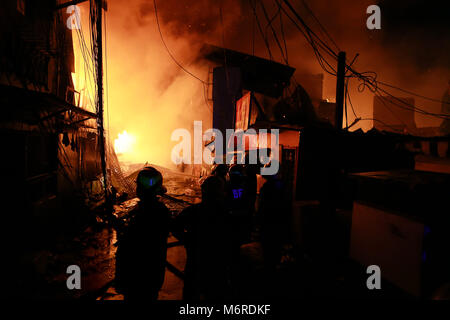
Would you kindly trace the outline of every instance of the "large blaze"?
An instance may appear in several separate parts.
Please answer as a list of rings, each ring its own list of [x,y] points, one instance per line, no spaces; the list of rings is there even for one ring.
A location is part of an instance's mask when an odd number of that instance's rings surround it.
[[[172,56],[168,53],[161,40],[152,1],[133,0],[129,1],[110,1],[106,15],[104,39],[105,126],[110,142],[125,130],[131,130],[142,139],[136,140],[134,148],[123,154],[121,160],[143,163],[147,162],[175,168],[169,156],[176,142],[171,141],[171,134],[175,129],[182,128],[192,131],[194,121],[202,120],[204,131],[212,126],[212,107],[211,94],[205,98],[205,91],[212,92],[211,87],[195,78],[191,74],[206,82],[212,79],[210,66],[199,59],[199,49],[206,43],[256,55],[268,59],[268,53],[263,40],[257,31],[252,33],[251,25],[255,23],[251,6],[245,1],[230,0],[220,16],[219,4],[209,1],[158,1],[158,10],[161,33]],[[383,44],[384,30],[380,31],[378,39],[367,37],[367,31],[361,21],[365,21],[365,10],[370,1],[365,1],[349,10],[342,9],[340,5],[319,0],[310,6],[320,15],[328,17],[327,22],[340,46],[346,48],[348,60],[352,60],[359,53],[354,66],[360,70],[377,70],[377,79],[439,99],[447,79],[447,73],[439,58],[425,69],[416,64],[417,57],[398,59],[395,43]],[[89,32],[89,6],[87,2],[79,5],[83,30],[73,30],[76,72],[74,76],[76,90],[81,93],[80,104],[89,109],[93,107],[94,85],[91,72],[92,65],[83,66],[87,49],[91,48]],[[289,64],[297,69],[295,75],[323,73],[323,99],[333,102],[336,88],[335,77],[323,71],[309,47],[292,25],[285,20],[287,49],[297,54],[289,56]],[[367,132],[372,126],[374,94],[357,79],[349,78],[348,90],[351,97],[352,106],[348,106],[348,125],[358,117],[366,120],[355,123],[351,130],[361,128]],[[416,113],[415,118],[418,127],[439,125],[440,120]],[[416,104],[432,112],[438,112],[441,105],[416,97]],[[284,62],[278,51],[272,49],[272,60]],[[265,1],[270,14],[276,14],[276,7]],[[177,64],[181,65],[192,74],[185,73]],[[87,45],[80,45],[80,37],[84,39]],[[394,92],[400,96],[408,95],[401,92]],[[308,22],[313,23],[313,19],[308,16]]]
[[[374,304],[382,300],[450,300],[450,120],[450,27],[447,10],[432,1],[359,0],[0,0],[0,133],[2,180],[2,232],[8,241],[1,255],[5,270],[1,289],[7,298],[22,300],[121,300],[143,302],[182,318],[223,315],[268,315],[304,313],[297,302],[317,298],[367,300]],[[184,300],[159,307],[154,300]]]
[[[115,151],[118,156],[125,155],[133,152],[133,147],[136,142],[136,138],[125,130],[123,132],[118,134],[118,138],[114,140],[114,147]]]

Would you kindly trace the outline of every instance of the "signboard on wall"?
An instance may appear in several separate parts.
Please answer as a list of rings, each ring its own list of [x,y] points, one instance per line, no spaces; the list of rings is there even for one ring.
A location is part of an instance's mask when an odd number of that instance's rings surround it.
[[[236,102],[235,115],[235,130],[246,130],[248,129],[249,121],[250,110],[251,100],[251,92],[249,92],[246,94],[240,99]]]

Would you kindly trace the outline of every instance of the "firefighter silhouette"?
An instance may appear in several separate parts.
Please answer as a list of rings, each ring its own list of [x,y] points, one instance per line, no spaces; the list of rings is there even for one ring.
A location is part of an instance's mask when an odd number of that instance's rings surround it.
[[[202,196],[202,202],[191,206],[185,209],[175,218],[173,232],[174,236],[181,240],[185,245],[187,256],[183,294],[184,300],[220,300],[226,297],[228,290],[228,269],[230,259],[228,238],[230,233],[225,214],[225,185],[221,178],[214,176],[210,176],[201,184]]]
[[[157,196],[166,192],[161,173],[153,167],[145,167],[137,176],[137,195],[140,200],[136,209],[130,212],[130,222],[118,232],[118,247],[116,255],[116,276],[115,281],[117,291],[124,295],[125,299],[136,300],[156,300],[163,283],[165,274],[165,267],[170,216],[169,211],[165,205],[159,201]]]
[[[226,183],[228,179],[227,180],[228,172],[228,168],[226,164],[215,164],[212,170],[211,175],[215,176],[221,179],[224,184]]]
[[[286,188],[281,175],[281,170],[277,174],[264,176],[266,180],[260,191],[260,202],[258,214],[261,222],[261,242],[266,270],[272,273],[281,259],[283,246],[288,240],[288,219],[289,215],[288,208],[288,204]]]

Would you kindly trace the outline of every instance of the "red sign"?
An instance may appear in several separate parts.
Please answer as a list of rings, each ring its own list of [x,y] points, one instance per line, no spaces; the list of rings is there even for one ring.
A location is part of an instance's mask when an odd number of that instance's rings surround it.
[[[235,130],[247,130],[249,121],[249,114],[251,99],[251,92],[249,92],[246,94],[240,99],[236,102],[235,124]]]

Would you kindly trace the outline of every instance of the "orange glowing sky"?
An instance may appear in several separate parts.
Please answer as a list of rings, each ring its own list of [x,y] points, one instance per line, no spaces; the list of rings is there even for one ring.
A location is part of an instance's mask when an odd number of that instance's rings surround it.
[[[155,19],[152,1],[136,0],[109,0],[108,4],[105,39],[105,118],[109,144],[113,144],[124,131],[134,140],[132,147],[119,155],[121,161],[147,162],[171,166],[170,156],[172,147],[177,143],[170,140],[171,133],[177,128],[192,129],[194,120],[203,120],[203,130],[208,129],[212,123],[211,105],[206,106],[202,83],[183,72],[170,58],[160,39]],[[158,1],[162,31],[168,47],[179,62],[193,73],[206,80],[209,72],[208,66],[196,62],[198,50],[205,42],[252,54],[252,15],[245,0],[229,0],[223,8],[223,27],[219,22],[219,10],[216,2],[204,0],[195,1],[180,0],[178,1]],[[448,78],[448,70],[444,68],[431,68],[420,72],[411,67],[411,63],[398,52],[384,46],[376,34],[369,34],[365,26],[365,8],[374,1],[366,0],[357,2],[346,0],[333,1],[309,1],[312,9],[352,60],[356,52],[360,54],[355,66],[360,70],[376,70],[380,79],[429,96],[440,98]],[[309,47],[286,20],[286,32],[290,63],[298,72],[323,73]],[[372,94],[369,90],[359,93],[357,80],[351,80],[350,92],[358,117],[372,118]],[[93,93],[93,85],[85,71],[76,33],[73,33],[76,60],[74,77],[76,89],[81,90],[88,96]],[[325,74],[323,98],[335,101],[335,77]],[[88,2],[80,6],[84,35],[89,47],[88,22]],[[439,125],[440,120],[423,116],[415,115],[418,126]],[[267,58],[267,51],[261,38],[255,35],[255,54]],[[438,112],[441,106],[417,100],[431,112]],[[353,127],[368,130],[372,125],[372,121],[364,121]],[[281,60],[274,46],[273,51],[275,59]],[[349,111],[349,124],[355,116]],[[266,1],[269,10],[277,9],[270,6],[271,1]],[[314,24],[312,17],[307,17],[307,23]]]

